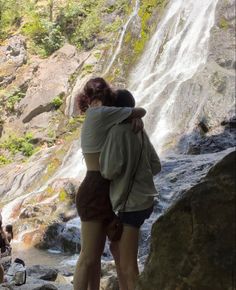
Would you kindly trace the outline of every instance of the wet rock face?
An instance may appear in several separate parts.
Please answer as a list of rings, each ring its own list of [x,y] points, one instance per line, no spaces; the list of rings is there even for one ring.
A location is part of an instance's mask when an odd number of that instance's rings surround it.
[[[207,148],[212,141],[212,152],[216,152],[228,148],[223,139],[230,138],[228,147],[232,147],[231,137],[226,134],[219,135],[223,132],[221,126],[221,122],[225,119],[232,118],[235,113],[234,103],[235,99],[235,36],[234,28],[235,26],[235,20],[234,11],[235,1],[230,0],[228,1],[218,1],[215,17],[215,23],[211,31],[208,48],[208,55],[207,62],[201,66],[196,74],[190,79],[184,82],[181,86],[178,93],[178,100],[175,101],[175,108],[171,120],[173,124],[177,123],[179,128],[183,132],[192,132],[198,124],[204,120],[207,122],[209,130],[207,134],[207,138],[212,135],[217,136],[206,140],[199,135],[196,141],[196,136],[194,131],[192,143],[199,142],[199,147],[201,143],[206,151],[210,152]],[[199,154],[202,151],[190,148],[189,153]],[[173,134],[171,142],[175,143],[174,140],[180,140]],[[167,97],[169,92],[168,90],[163,96]],[[189,135],[187,140],[191,139]]]
[[[213,290],[227,290],[233,287],[232,275],[234,267],[235,241],[233,237],[235,237],[235,170],[236,152],[231,152],[213,167],[212,167],[204,180],[186,192],[180,200],[176,202],[166,214],[157,220],[152,229],[152,235],[151,250],[147,264],[139,282],[138,289],[173,290],[177,289],[180,290],[190,289],[197,290],[202,289]]]
[[[45,232],[44,235],[43,239],[36,245],[38,248],[45,249],[49,249],[49,248],[62,251],[64,252],[77,253],[79,252],[81,247],[80,244],[81,243],[80,238],[80,232],[78,228],[76,227],[66,227],[65,224],[59,223],[55,223],[51,225],[50,225]]]

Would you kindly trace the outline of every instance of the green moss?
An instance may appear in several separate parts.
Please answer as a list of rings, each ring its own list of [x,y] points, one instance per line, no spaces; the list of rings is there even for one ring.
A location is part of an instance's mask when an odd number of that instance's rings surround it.
[[[56,135],[54,130],[50,129],[48,129],[47,136],[50,138],[55,138]]]
[[[94,71],[94,65],[90,64],[85,65],[82,69],[83,75],[90,74]]]
[[[68,198],[67,192],[63,189],[62,188],[59,194],[59,200],[62,202],[66,201]]]
[[[229,27],[229,22],[223,17],[222,17],[219,23],[219,27],[222,29],[227,30]]]
[[[130,42],[132,38],[132,36],[130,32],[127,32],[125,36],[124,41],[126,43],[130,43]]]
[[[95,58],[100,59],[101,55],[101,52],[99,51],[97,52],[95,52],[94,55]]]
[[[12,162],[11,160],[6,157],[2,155],[0,155],[0,166],[8,164]]]
[[[122,20],[118,17],[117,18],[113,23],[109,24],[105,27],[105,31],[108,32],[116,32],[121,28],[122,24]]]
[[[143,0],[140,6],[139,15],[141,19],[141,34],[139,38],[134,42],[134,46],[133,46],[135,57],[136,58],[142,53],[145,47],[146,43],[149,39],[151,31],[149,22],[155,10],[157,9],[160,11],[164,8],[167,2],[167,0]]]

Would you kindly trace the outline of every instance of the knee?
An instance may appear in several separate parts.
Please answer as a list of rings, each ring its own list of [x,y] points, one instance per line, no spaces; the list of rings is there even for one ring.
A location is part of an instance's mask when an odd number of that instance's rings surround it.
[[[132,279],[138,276],[139,272],[137,264],[124,264],[122,265],[121,263],[121,272],[124,277],[129,280],[130,279]]]

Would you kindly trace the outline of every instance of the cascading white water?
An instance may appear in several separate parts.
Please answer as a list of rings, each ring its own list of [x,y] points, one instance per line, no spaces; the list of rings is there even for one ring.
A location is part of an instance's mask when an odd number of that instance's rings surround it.
[[[109,71],[113,64],[120,52],[123,42],[127,29],[132,20],[137,16],[139,9],[140,4],[140,0],[136,0],[135,5],[133,12],[132,12],[124,26],[123,25],[122,30],[118,43],[118,45],[104,73],[105,76]]]
[[[166,14],[158,25],[157,31],[153,36],[146,48],[141,60],[131,73],[129,81],[129,87],[136,97],[138,104],[147,109],[148,113],[145,121],[147,129],[156,148],[160,152],[164,145],[167,138],[172,134],[180,134],[192,123],[190,117],[184,124],[184,120],[179,127],[179,120],[173,120],[174,107],[177,102],[181,102],[180,88],[183,83],[192,78],[195,74],[207,60],[208,50],[208,42],[210,35],[210,31],[214,24],[215,10],[218,0],[190,0],[186,1],[182,0],[172,0],[169,4]],[[196,108],[194,112],[190,111],[189,115],[196,116]],[[179,119],[183,118],[180,114]]]

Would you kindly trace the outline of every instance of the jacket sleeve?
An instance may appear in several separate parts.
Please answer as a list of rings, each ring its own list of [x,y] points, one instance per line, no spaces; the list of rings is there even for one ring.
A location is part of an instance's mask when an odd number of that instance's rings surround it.
[[[108,135],[104,145],[100,154],[99,162],[100,164],[100,171],[103,177],[107,179],[112,180],[114,179],[121,174],[123,166],[124,166],[124,161],[122,147],[120,143],[120,140],[115,137],[112,128]]]

